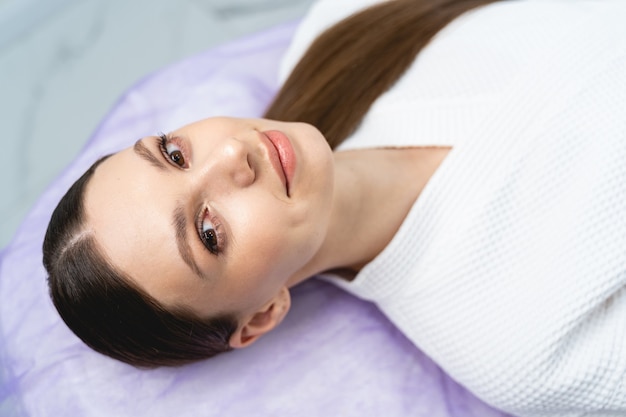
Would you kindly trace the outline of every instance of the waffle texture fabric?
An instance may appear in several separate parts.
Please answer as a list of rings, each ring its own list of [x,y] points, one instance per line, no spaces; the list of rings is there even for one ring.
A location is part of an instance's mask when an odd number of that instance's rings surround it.
[[[488,403],[519,416],[581,416],[626,415],[626,24],[626,1],[564,1],[529,0],[494,4],[463,15],[437,35],[400,81],[376,102],[357,132],[342,145],[343,149],[388,146],[453,145],[453,149],[430,180],[390,244],[349,283],[329,274],[324,277],[359,297],[375,302],[396,326],[452,376]],[[301,26],[282,67],[286,75],[314,37],[340,17],[363,7],[363,2],[330,0],[318,2]]]

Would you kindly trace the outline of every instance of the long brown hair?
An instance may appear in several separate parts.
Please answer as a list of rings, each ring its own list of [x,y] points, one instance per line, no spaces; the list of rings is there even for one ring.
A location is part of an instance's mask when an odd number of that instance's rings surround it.
[[[496,0],[393,0],[378,4],[347,18],[318,37],[299,62],[266,112],[265,117],[278,120],[307,122],[315,126],[322,132],[333,149],[354,132],[374,101],[394,84],[412,63],[417,55],[443,27],[463,13]]]
[[[104,354],[136,366],[150,366],[177,365],[209,357],[229,349],[228,340],[238,325],[233,317],[200,318],[185,310],[172,311],[165,308],[149,295],[138,288],[100,253],[96,240],[85,231],[83,202],[85,189],[97,166],[98,160],[66,193],[52,215],[43,245],[44,261],[49,277],[50,294],[56,307],[64,321],[87,345]],[[432,37],[449,22],[466,11],[495,0],[396,0],[383,3],[342,21],[319,37],[304,56],[276,97],[264,116],[277,120],[309,122],[318,127],[334,147],[354,131],[374,100],[398,79]]]

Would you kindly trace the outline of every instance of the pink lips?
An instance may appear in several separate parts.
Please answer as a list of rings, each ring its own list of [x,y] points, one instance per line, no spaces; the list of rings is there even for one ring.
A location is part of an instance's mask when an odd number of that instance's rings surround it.
[[[296,165],[296,159],[294,150],[289,139],[284,133],[274,130],[262,132],[262,133],[269,141],[271,143],[270,156],[271,161],[285,185],[287,195],[290,196],[290,186],[292,183]]]

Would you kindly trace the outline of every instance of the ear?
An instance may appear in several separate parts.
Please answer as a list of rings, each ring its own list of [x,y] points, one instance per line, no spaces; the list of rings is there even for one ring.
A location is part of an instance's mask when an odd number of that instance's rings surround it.
[[[230,338],[229,343],[232,348],[242,348],[248,346],[258,339],[259,337],[275,328],[284,318],[289,310],[291,301],[288,288],[285,285],[272,299],[256,312],[242,321],[237,329]]]

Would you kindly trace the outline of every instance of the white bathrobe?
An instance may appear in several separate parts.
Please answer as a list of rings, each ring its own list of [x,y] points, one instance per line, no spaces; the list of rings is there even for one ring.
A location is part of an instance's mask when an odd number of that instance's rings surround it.
[[[372,301],[414,342],[454,378],[491,405],[521,416],[626,415],[626,1],[527,0],[494,4],[466,14],[440,32],[396,86],[379,98],[357,132],[342,145],[342,149],[384,146],[452,145],[452,150],[415,203],[392,242],[349,283],[331,275],[325,277],[359,297]],[[284,77],[320,30],[361,7],[364,2],[329,0],[319,2],[304,21],[283,64]]]

